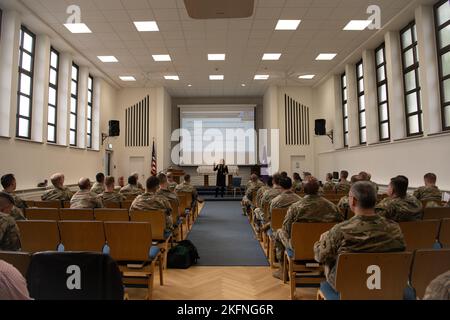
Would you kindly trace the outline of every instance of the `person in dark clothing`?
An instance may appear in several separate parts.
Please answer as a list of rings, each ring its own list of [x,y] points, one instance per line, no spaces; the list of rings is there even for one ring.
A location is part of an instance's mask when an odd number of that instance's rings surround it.
[[[221,196],[223,199],[226,185],[226,177],[228,173],[229,173],[228,168],[225,164],[225,160],[223,158],[217,166],[214,162],[214,171],[217,171],[217,175],[216,192],[215,197],[217,198],[218,197],[219,189],[221,190]]]

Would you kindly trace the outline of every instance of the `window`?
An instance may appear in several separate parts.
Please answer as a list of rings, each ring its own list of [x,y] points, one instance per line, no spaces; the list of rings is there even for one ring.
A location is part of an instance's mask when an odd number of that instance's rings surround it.
[[[421,135],[423,132],[423,120],[421,104],[421,92],[419,74],[419,64],[417,48],[417,35],[415,22],[412,22],[405,28],[401,32],[402,61],[403,67],[405,104],[406,110],[405,109],[407,132],[407,136]]]
[[[32,102],[33,92],[34,61],[35,41],[35,35],[26,28],[27,27],[22,26],[20,32],[19,63],[18,99],[16,131],[16,136],[20,138],[31,139]]]
[[[94,81],[92,76],[90,75],[89,74],[88,83],[88,98],[87,119],[87,146],[88,148],[92,148],[92,135],[93,121],[92,123],[93,115],[93,81]]]
[[[380,141],[385,141],[390,140],[390,131],[389,114],[388,91],[388,87],[386,65],[385,44],[383,44],[375,50],[376,72],[377,94],[378,115],[379,125],[379,133]]]
[[[437,47],[439,66],[440,89],[441,93],[442,119],[443,130],[450,130],[450,4],[448,0],[444,1],[441,1],[435,5],[436,32],[437,36]]]
[[[47,141],[51,143],[57,143],[56,135],[57,136],[57,99],[58,95],[59,59],[59,53],[55,49],[51,48],[50,55],[50,67],[49,82],[48,105],[48,120],[47,137]]]
[[[344,141],[344,146],[348,148],[349,133],[349,129],[348,108],[348,99],[347,82],[347,78],[345,73],[341,77],[342,100],[342,107],[343,121]]]
[[[77,128],[78,122],[77,118],[78,114],[78,85],[79,71],[79,67],[73,62],[72,69],[71,92],[70,115],[70,146],[77,146]]]
[[[367,143],[367,138],[366,115],[365,99],[364,82],[364,75],[363,62],[362,60],[356,65],[357,87],[358,111],[359,130],[359,134],[360,144],[362,145]]]

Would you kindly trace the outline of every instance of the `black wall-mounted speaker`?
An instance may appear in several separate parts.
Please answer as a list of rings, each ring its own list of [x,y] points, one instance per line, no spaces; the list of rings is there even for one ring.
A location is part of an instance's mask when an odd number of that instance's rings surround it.
[[[109,136],[112,137],[116,137],[120,136],[120,122],[116,120],[113,120],[109,121]]]
[[[326,134],[326,120],[324,119],[319,119],[315,121],[315,134],[318,136],[325,136]]]

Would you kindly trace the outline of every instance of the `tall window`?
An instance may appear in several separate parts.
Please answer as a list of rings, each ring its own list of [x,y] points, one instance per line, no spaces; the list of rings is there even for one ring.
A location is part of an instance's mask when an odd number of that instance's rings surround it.
[[[359,118],[358,116],[359,122],[359,136],[361,145],[367,143],[367,138],[366,115],[365,99],[364,82],[364,75],[363,62],[362,60],[356,65],[357,87],[358,109]]]
[[[87,119],[87,146],[88,148],[92,148],[92,134],[93,122],[92,123],[93,116],[92,118],[93,110],[93,78],[90,74],[88,80],[88,98]]]
[[[20,138],[31,139],[31,130],[32,108],[33,86],[34,64],[35,40],[35,35],[30,31],[26,27],[22,26],[20,32],[19,63],[18,101],[16,131],[16,136]]]
[[[417,48],[417,35],[415,22],[412,22],[405,28],[401,32],[402,60],[403,64],[404,86],[406,123],[408,136],[421,135],[423,132],[423,120],[421,104],[419,72],[419,62]]]
[[[50,55],[50,71],[49,82],[48,105],[48,120],[47,141],[53,143],[57,142],[56,136],[57,120],[57,103],[58,91],[59,53],[55,49],[51,48]]]
[[[376,71],[377,93],[378,112],[379,124],[379,133],[380,141],[385,141],[390,140],[389,112],[388,93],[388,87],[386,66],[385,43],[375,50],[376,60]]]
[[[342,102],[343,125],[344,137],[344,147],[348,147],[349,134],[349,130],[348,109],[348,99],[347,82],[347,78],[345,72],[341,77]]]
[[[78,122],[77,124],[78,108],[78,87],[79,71],[79,67],[73,62],[72,69],[71,92],[70,118],[70,146],[77,146],[77,128]]]
[[[439,71],[441,95],[442,117],[442,122],[443,130],[450,130],[450,5],[449,1],[443,0],[436,4],[435,9],[437,42],[438,50]]]

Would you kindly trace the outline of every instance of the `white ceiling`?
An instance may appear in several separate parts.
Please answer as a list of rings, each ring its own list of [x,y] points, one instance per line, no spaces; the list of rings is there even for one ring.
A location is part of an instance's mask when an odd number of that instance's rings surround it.
[[[383,25],[413,1],[406,0],[255,0],[254,16],[245,19],[215,20],[193,20],[187,14],[183,0],[20,0],[68,42],[82,53],[121,87],[165,86],[172,96],[261,96],[269,84],[313,85],[321,80],[326,74],[366,41],[376,31],[341,31],[351,19],[368,19],[367,6],[376,4],[381,7]],[[72,34],[62,25],[68,20],[67,7],[74,4],[81,6],[81,19],[92,30],[92,34]],[[278,19],[302,19],[298,31],[274,31]],[[135,29],[132,21],[156,20],[161,31],[140,33]],[[284,74],[296,75],[305,74],[317,74],[313,81],[286,81]],[[334,52],[339,55],[331,62],[315,61],[316,56],[322,52]],[[96,58],[100,55],[115,55],[120,62],[115,64],[104,64]],[[227,61],[207,61],[207,53],[226,53]],[[263,53],[283,53],[280,61],[261,61]],[[154,62],[151,54],[170,54],[173,62]],[[138,81],[131,83],[122,82],[118,77],[124,75],[134,75]],[[268,81],[256,81],[252,78],[258,73],[272,75]],[[225,74],[225,81],[209,81],[209,74]],[[164,74],[178,74],[181,81],[168,81],[163,79]]]

